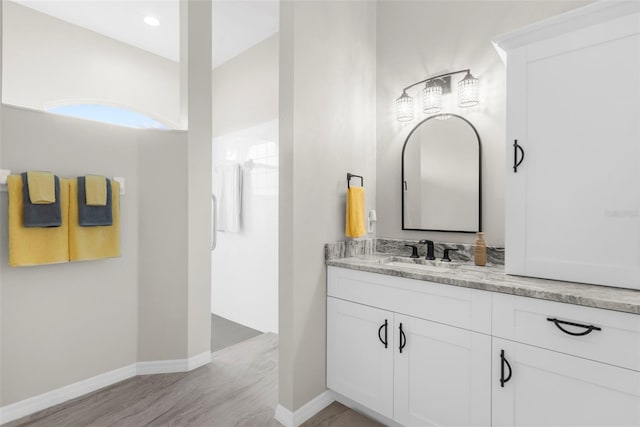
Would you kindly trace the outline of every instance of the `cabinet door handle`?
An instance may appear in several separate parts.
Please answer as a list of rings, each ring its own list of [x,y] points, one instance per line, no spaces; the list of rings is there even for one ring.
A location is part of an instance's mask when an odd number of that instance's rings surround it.
[[[517,169],[523,161],[525,156],[525,154],[523,148],[518,143],[515,139],[513,144],[514,150],[514,166],[513,164],[514,173],[517,173]],[[521,155],[521,157],[519,161],[518,160],[518,151],[520,151]]]
[[[593,325],[587,325],[575,323],[567,321],[563,321],[555,318],[548,318],[546,320],[554,323],[556,327],[565,333],[574,336],[583,336],[588,334],[595,330],[596,331],[601,331],[601,328]],[[587,330],[580,332],[572,332],[563,328],[561,325],[564,325],[562,324],[577,327],[584,328]]]
[[[399,351],[401,354],[403,350],[406,345],[406,336],[403,330],[402,323],[399,324],[400,343],[399,347]]]
[[[384,324],[381,325],[378,331],[378,337],[380,341],[384,344],[385,350],[388,346],[387,332],[388,328],[388,321],[386,318]],[[383,328],[384,328],[384,340],[381,336],[381,333]]]
[[[503,389],[504,388],[504,384],[508,382],[511,379],[512,375],[512,369],[509,363],[504,355],[504,350],[501,350],[500,354],[501,362],[501,368],[500,385]],[[509,372],[507,377],[505,379],[505,364],[509,371]]]

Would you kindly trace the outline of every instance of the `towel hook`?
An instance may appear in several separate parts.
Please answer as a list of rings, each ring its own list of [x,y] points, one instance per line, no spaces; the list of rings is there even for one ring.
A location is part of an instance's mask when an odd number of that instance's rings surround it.
[[[350,179],[353,178],[359,178],[361,181],[361,186],[364,187],[364,181],[362,176],[351,174],[353,173],[347,173],[347,185],[349,189],[350,187]]]

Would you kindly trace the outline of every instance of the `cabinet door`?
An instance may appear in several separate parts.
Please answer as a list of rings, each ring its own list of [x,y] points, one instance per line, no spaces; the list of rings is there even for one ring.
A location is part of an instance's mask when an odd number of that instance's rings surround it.
[[[478,333],[415,318],[396,314],[395,343],[395,420],[404,425],[411,426],[487,426],[491,424],[490,413],[490,369],[491,337]],[[404,347],[400,353],[400,344]]]
[[[393,418],[393,350],[394,346],[393,331],[393,313],[363,305],[329,297],[327,303],[327,387],[389,418]],[[387,345],[383,344],[386,338]]]
[[[640,38],[639,15],[635,14],[530,44],[508,52],[507,81],[507,162],[505,243],[507,247],[505,265],[506,273],[640,289],[640,193],[636,184],[640,181]],[[522,154],[512,145],[516,139],[524,151],[524,162],[514,171],[514,152],[519,161]],[[612,70],[623,70],[624,77],[601,80]]]
[[[544,349],[494,338],[493,342],[492,417],[494,426],[533,426],[537,427],[554,426],[640,426],[640,372],[629,370]],[[501,377],[509,380],[501,385]],[[505,363],[500,356],[504,355]]]

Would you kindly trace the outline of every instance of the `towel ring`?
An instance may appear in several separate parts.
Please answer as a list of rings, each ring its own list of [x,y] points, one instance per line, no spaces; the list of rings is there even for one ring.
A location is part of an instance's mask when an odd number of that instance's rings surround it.
[[[364,187],[364,181],[362,176],[356,175],[349,173],[347,173],[347,185],[349,189],[350,187],[350,179],[353,178],[359,178],[361,181],[361,187]]]

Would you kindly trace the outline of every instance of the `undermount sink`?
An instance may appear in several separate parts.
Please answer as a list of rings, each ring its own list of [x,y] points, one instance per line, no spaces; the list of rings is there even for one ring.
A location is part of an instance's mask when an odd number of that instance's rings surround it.
[[[395,267],[408,268],[428,272],[448,272],[459,267],[460,264],[456,263],[438,261],[434,260],[432,261],[421,259],[397,257],[392,257],[392,258],[381,263],[383,265]]]

